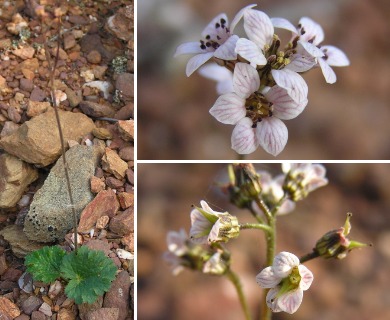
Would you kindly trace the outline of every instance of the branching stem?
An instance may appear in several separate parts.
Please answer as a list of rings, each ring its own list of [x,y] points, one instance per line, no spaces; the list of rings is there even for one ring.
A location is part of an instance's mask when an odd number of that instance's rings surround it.
[[[245,296],[243,292],[241,283],[238,276],[232,271],[229,268],[226,274],[226,275],[230,281],[231,281],[235,288],[239,297],[239,300],[242,308],[245,315],[245,320],[250,320],[251,318],[250,312],[248,306]]]

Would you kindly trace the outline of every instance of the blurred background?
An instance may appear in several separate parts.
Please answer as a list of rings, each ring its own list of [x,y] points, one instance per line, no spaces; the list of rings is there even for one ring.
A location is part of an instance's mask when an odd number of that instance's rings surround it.
[[[352,230],[348,238],[367,243],[373,243],[373,247],[353,251],[343,260],[331,260],[315,259],[304,264],[314,273],[314,282],[304,296],[302,305],[293,316],[283,313],[274,314],[274,320],[294,319],[299,320],[337,320],[342,319],[365,320],[381,320],[390,319],[390,293],[389,289],[390,251],[390,187],[390,164],[325,164],[329,184],[313,192],[304,200],[298,202],[295,211],[278,219],[277,230],[277,252],[288,251],[300,256],[310,252],[318,238],[328,231],[344,226],[347,211],[352,213]],[[190,214],[192,204],[198,205],[203,198],[217,211],[227,211],[238,216],[240,222],[252,220],[249,212],[239,210],[229,204],[227,198],[217,187],[215,183],[227,181],[226,164],[138,164],[138,318],[144,320],[196,320],[235,320],[244,318],[233,287],[225,278],[209,276],[187,270],[175,277],[161,256],[166,249],[166,234],[170,230],[190,229]],[[255,230],[244,230],[239,237],[226,245],[232,253],[232,269],[240,275],[253,314],[258,313],[263,290],[256,284],[255,277],[263,268],[265,261],[265,249],[263,232]],[[281,172],[280,164],[255,164],[256,170],[267,170],[275,176]]]
[[[308,16],[320,23],[325,32],[325,44],[332,44],[342,49],[349,57],[351,66],[343,68],[334,68],[338,78],[337,84],[327,85],[319,68],[303,75],[309,86],[309,103],[305,111],[297,118],[286,122],[289,132],[289,142],[277,159],[389,159],[390,111],[390,62],[389,58],[390,44],[390,6],[388,0],[263,0],[259,1],[249,0],[234,1],[218,0],[143,0],[138,2],[138,153],[139,159],[237,159],[237,154],[229,147],[233,126],[221,124],[208,113],[217,98],[215,83],[202,77],[196,73],[187,79],[184,68],[190,56],[173,57],[176,47],[183,42],[199,41],[202,30],[212,18],[221,12],[225,12],[231,20],[242,7],[254,3],[271,17],[284,17],[296,25],[302,16]],[[260,148],[246,159],[275,159]],[[243,35],[241,24],[236,33]]]

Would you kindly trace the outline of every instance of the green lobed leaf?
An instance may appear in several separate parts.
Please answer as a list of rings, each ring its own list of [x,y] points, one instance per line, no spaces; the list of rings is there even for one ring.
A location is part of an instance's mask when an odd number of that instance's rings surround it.
[[[25,257],[25,264],[27,267],[27,271],[33,276],[34,280],[41,281],[46,283],[50,283],[61,277],[60,269],[61,265],[63,259],[66,254],[65,250],[57,246],[46,246],[31,253]]]
[[[61,267],[62,276],[69,281],[69,282],[65,289],[65,292],[68,297],[74,299],[76,304],[87,303],[91,303],[95,302],[97,298],[109,290],[112,281],[114,280],[117,269],[112,260],[104,255],[103,251],[92,250],[82,245],[77,252],[72,252],[64,258]]]

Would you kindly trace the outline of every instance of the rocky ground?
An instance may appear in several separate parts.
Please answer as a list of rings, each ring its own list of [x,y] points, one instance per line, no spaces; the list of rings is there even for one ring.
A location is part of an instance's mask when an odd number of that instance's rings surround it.
[[[16,0],[0,2],[0,319],[133,319],[134,239],[134,123],[133,119],[134,85],[134,0],[61,1],[51,0]],[[67,150],[66,154],[75,208],[80,215],[78,243],[103,252],[110,257],[118,268],[117,276],[108,292],[92,305],[77,305],[64,294],[63,283],[46,284],[34,281],[25,271],[24,258],[26,254],[43,246],[58,244],[70,252],[74,246],[72,239],[72,221],[61,153],[60,141],[48,82],[51,75],[50,68],[57,54],[58,20],[61,16],[61,42],[54,78],[55,99],[59,105],[61,124]]]

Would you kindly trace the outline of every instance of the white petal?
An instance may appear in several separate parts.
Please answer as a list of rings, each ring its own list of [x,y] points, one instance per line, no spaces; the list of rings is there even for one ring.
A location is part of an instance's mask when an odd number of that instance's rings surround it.
[[[188,78],[193,72],[194,72],[202,65],[210,59],[214,54],[214,52],[209,52],[205,53],[199,54],[191,58],[188,62],[186,68],[186,74]]]
[[[220,20],[223,19],[226,21],[226,26],[228,23],[228,19],[225,13],[221,13],[212,19],[212,20],[206,27],[201,34],[203,38],[206,38],[207,35],[210,35],[212,39],[213,37],[214,36],[218,34],[216,27],[216,23],[220,24]]]
[[[221,222],[219,218],[216,223],[212,227],[208,237],[208,243],[212,243],[217,241],[219,240],[220,242],[219,234],[221,226]]]
[[[273,86],[265,95],[268,101],[273,102],[273,115],[278,118],[284,120],[288,120],[292,119],[296,117],[303,111],[306,106],[308,101],[307,99],[300,102],[296,102],[291,98],[286,89],[282,88],[278,86]]]
[[[234,90],[237,94],[239,96],[243,98],[248,98],[253,92],[257,91],[260,85],[260,81],[259,76],[256,69],[248,64],[244,63],[237,63],[235,66],[233,78],[233,84]]]
[[[271,44],[273,37],[274,32],[274,28],[270,19],[264,12],[252,9],[245,11],[244,16],[244,28],[247,35],[249,39],[256,43],[256,45],[260,47],[260,49],[264,49],[264,45]]]
[[[276,298],[276,297],[279,292],[280,288],[278,287],[270,290],[269,291],[267,294],[266,298],[267,306],[274,312],[280,312],[283,311],[279,308],[278,303],[278,298]]]
[[[254,130],[252,127],[252,120],[246,117],[240,121],[234,128],[231,139],[232,148],[238,153],[241,154],[249,154],[255,151],[258,145],[255,135]]]
[[[240,38],[237,42],[235,50],[239,55],[248,61],[254,66],[258,65],[262,66],[266,64],[267,60],[264,55],[262,51],[254,42],[244,38]]]
[[[296,35],[298,32],[296,27],[289,21],[287,19],[281,18],[275,17],[277,18],[271,18],[271,21],[273,25],[275,28],[279,28],[291,31],[292,33]]]
[[[243,8],[236,14],[231,23],[230,27],[230,31],[232,34],[238,22],[240,21],[244,14],[246,10],[250,9],[258,5],[256,4],[252,4]]]
[[[333,70],[327,63],[324,59],[320,58],[318,61],[321,68],[323,74],[327,83],[332,84],[336,82],[337,78],[335,73]]]
[[[202,200],[201,199],[201,203],[200,201],[203,210],[207,212],[216,216],[218,216],[222,213],[221,212],[215,211],[210,207],[206,201]]]
[[[287,142],[288,138],[288,132],[287,128],[283,122],[279,119],[275,117],[271,117],[269,118],[264,118],[261,122],[257,124],[256,132],[256,136],[259,144],[265,151],[273,155],[273,156],[277,156],[284,148]]]
[[[233,73],[226,68],[218,65],[219,64],[213,63],[209,63],[199,68],[198,73],[207,78],[218,82],[227,80],[231,79],[232,80]]]
[[[315,58],[298,54],[293,54],[290,58],[290,63],[284,68],[290,70],[297,72],[305,72],[309,70],[316,65],[316,61]]]
[[[212,227],[212,223],[197,209],[196,208],[192,210],[190,215],[191,219],[191,223],[190,236],[191,240],[196,243],[207,243],[207,240],[209,232]]]
[[[256,276],[256,282],[263,288],[272,288],[276,286],[281,282],[282,278],[275,276],[272,267],[268,267],[264,269]]]
[[[200,67],[198,72],[203,76],[212,80],[217,81],[216,89],[218,94],[221,95],[228,93],[233,92],[233,73],[224,67],[220,66],[215,63],[209,63],[201,67]]]
[[[283,278],[287,277],[290,273],[292,268],[298,266],[299,266],[300,262],[298,258],[294,254],[287,252],[282,252],[275,256],[273,263],[273,270],[275,275],[280,277]]]
[[[303,296],[303,292],[300,288],[296,290],[291,292],[288,292],[282,295],[278,298],[277,299],[277,304],[280,309],[285,312],[292,314],[296,312],[302,302]]]
[[[343,51],[339,49],[336,47],[328,45],[329,46],[322,46],[321,48],[325,54],[327,56],[326,61],[330,66],[337,66],[339,67],[346,66],[350,65],[350,62],[348,58]]]
[[[228,93],[219,97],[212,108],[209,111],[212,116],[222,123],[226,124],[230,124],[234,125],[240,120],[245,117],[246,113],[245,104],[245,99],[241,98],[235,93]]]
[[[299,285],[300,289],[301,289],[304,291],[308,289],[313,281],[314,277],[311,271],[303,265],[299,265],[298,267],[300,276],[301,276],[301,280]]]
[[[178,55],[191,54],[196,54],[205,52],[204,50],[200,48],[200,43],[199,41],[197,42],[190,42],[184,43],[180,45],[177,47],[175,52],[174,57],[177,57]]]
[[[283,203],[280,207],[277,213],[277,215],[284,215],[289,213],[294,210],[296,205],[295,202],[288,199],[283,202]]]
[[[299,40],[298,42],[298,46],[302,46],[305,51],[311,56],[315,58],[322,57],[324,56],[324,54],[322,50],[311,43]]]
[[[225,60],[236,60],[237,58],[237,54],[235,51],[236,43],[239,38],[237,35],[233,35],[227,39],[225,43],[218,47],[214,54],[215,57],[218,58]]]
[[[232,78],[231,80],[227,80],[223,81],[217,83],[217,93],[221,95],[228,93],[234,92]]]
[[[320,43],[324,40],[324,33],[322,27],[317,23],[311,19],[307,17],[302,17],[299,22],[299,23],[304,30],[305,32],[302,36],[301,34],[301,39],[305,41],[314,40],[312,41],[314,45],[318,45]]]
[[[292,99],[297,102],[306,101],[308,92],[308,87],[304,79],[297,73],[287,69],[283,69],[281,70],[272,70],[271,72],[274,79],[277,85],[283,88],[285,88]]]

